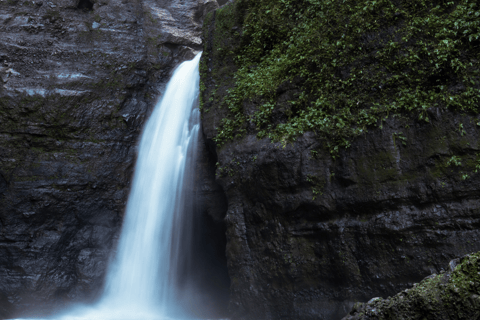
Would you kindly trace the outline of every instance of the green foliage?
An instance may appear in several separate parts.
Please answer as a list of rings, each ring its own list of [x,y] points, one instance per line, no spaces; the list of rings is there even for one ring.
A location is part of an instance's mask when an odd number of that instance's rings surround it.
[[[403,132],[396,132],[392,134],[392,137],[394,142],[394,146],[396,145],[395,140],[398,139],[401,141],[402,145],[406,146],[407,139],[403,134]]]
[[[216,166],[217,170],[216,175],[220,177],[225,177],[227,176],[232,177],[237,173],[239,169],[240,163],[237,159],[233,158],[224,166],[220,166],[219,162],[216,163]]]
[[[478,153],[475,161],[475,168],[474,173],[477,173],[480,169],[480,156]]]
[[[238,69],[234,74],[234,85],[219,100],[218,105],[229,109],[217,132],[216,142],[220,145],[238,135],[243,135],[249,126],[255,128],[259,138],[268,137],[275,141],[289,142],[308,130],[326,139],[333,157],[341,147],[348,147],[354,137],[364,133],[370,126],[381,126],[382,121],[391,114],[406,113],[429,123],[428,110],[433,107],[453,108],[466,112],[477,112],[480,94],[479,71],[480,49],[480,3],[475,0],[444,1],[407,0],[238,0],[216,12],[212,53],[214,57],[231,57]],[[288,101],[279,102],[283,86],[290,87],[294,97]],[[232,17],[239,7],[245,8],[245,14]],[[227,37],[235,40],[233,47],[225,45]],[[248,104],[255,105],[254,113],[245,111]],[[465,133],[461,124],[459,131]],[[235,26],[238,21],[241,31]]]
[[[315,200],[318,196],[322,196],[323,195],[323,191],[326,183],[322,175],[321,174],[319,175],[308,175],[306,176],[306,180],[312,187],[312,200]],[[329,177],[331,178],[334,174],[333,174]]]
[[[461,160],[458,156],[452,156],[447,162],[447,167],[451,166],[453,165],[457,167],[462,165]]]

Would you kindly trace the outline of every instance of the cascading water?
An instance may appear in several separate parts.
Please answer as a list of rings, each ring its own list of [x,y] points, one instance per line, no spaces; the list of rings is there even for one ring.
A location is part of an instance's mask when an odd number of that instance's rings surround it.
[[[176,70],[167,86],[164,97],[154,111],[146,126],[140,143],[135,175],[127,206],[126,215],[118,248],[118,254],[107,277],[103,303],[140,310],[152,310],[165,314],[167,307],[171,306],[175,291],[172,281],[175,277],[178,259],[179,241],[175,237],[184,236],[173,232],[180,227],[176,224],[184,222],[176,219],[176,213],[180,210],[185,199],[183,184],[187,161],[187,153],[196,141],[199,128],[198,110],[191,112],[198,95],[199,80],[198,69],[200,54],[193,60],[185,62]]]
[[[165,94],[154,110],[146,125],[141,140],[133,183],[127,206],[125,219],[119,241],[116,258],[110,266],[106,280],[105,290],[99,302],[94,306],[76,309],[61,317],[63,319],[166,319],[171,316],[182,317],[182,310],[175,302],[179,296],[175,283],[180,265],[182,243],[188,242],[189,232],[184,232],[189,223],[182,218],[190,196],[186,193],[193,157],[199,129],[199,109],[192,110],[198,96],[199,80],[198,66],[201,53],[191,61],[184,62],[177,68],[167,86]]]

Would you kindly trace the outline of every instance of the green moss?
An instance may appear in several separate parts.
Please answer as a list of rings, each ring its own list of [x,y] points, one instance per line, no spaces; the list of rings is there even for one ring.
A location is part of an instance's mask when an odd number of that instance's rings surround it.
[[[223,54],[232,55],[235,48],[235,43],[230,39],[238,38],[239,34],[234,27],[241,23],[241,19],[242,17],[240,7],[242,7],[243,3],[242,1],[238,1],[218,9],[215,13],[215,32],[213,36],[213,45],[215,49],[215,54]]]
[[[430,121],[427,111],[433,107],[454,108],[463,112],[476,112],[480,96],[479,67],[480,51],[476,49],[480,42],[480,4],[474,0],[447,1],[405,0],[398,1],[384,0],[339,1],[299,0],[238,0],[216,11],[213,39],[208,40],[214,58],[233,60],[238,70],[233,73],[234,84],[215,106],[228,108],[229,113],[217,130],[216,140],[219,146],[236,136],[245,134],[248,123],[256,128],[259,138],[268,137],[276,141],[290,141],[307,131],[314,131],[318,136],[327,138],[329,149],[334,157],[341,147],[348,147],[352,139],[374,126],[380,126],[385,118],[393,114],[406,113],[426,122]],[[280,102],[279,97],[284,91],[278,89],[289,84],[295,88],[293,100]],[[211,77],[218,82],[221,78],[214,66]],[[245,107],[249,102],[255,106],[254,112],[246,112]],[[207,20],[206,29],[211,28]]]
[[[464,259],[455,269],[450,279],[449,284],[449,288],[450,290],[459,294],[461,298],[467,298],[469,292],[478,292],[478,288],[480,285],[480,253],[475,253]]]
[[[420,320],[427,319],[474,319],[478,313],[480,306],[480,296],[477,295],[480,288],[480,253],[475,253],[464,257],[452,272],[437,275],[435,274],[425,279],[413,287],[402,292],[393,297],[385,299],[379,299],[374,302],[367,305],[363,304],[356,305],[350,315],[357,315],[351,319],[365,319],[369,316],[375,314],[375,319],[381,320],[392,319],[416,319]]]
[[[3,130],[8,133],[3,136],[1,145],[5,152],[5,157],[16,161],[4,161],[0,166],[6,172],[12,172],[17,167],[21,167],[24,161],[30,162],[34,159],[40,160],[49,160],[53,152],[62,154],[67,158],[76,161],[76,150],[70,148],[66,141],[75,141],[79,139],[96,143],[104,141],[98,139],[99,130],[109,130],[104,126],[87,127],[80,125],[77,106],[99,100],[99,96],[92,92],[87,95],[80,95],[64,96],[57,94],[52,94],[44,96],[36,95],[32,96],[19,94],[14,97],[0,97],[0,120]],[[104,119],[97,119],[103,124],[107,124],[110,128],[126,128],[121,115],[114,112],[106,115]],[[68,83],[61,89],[76,90],[80,84],[76,83]]]

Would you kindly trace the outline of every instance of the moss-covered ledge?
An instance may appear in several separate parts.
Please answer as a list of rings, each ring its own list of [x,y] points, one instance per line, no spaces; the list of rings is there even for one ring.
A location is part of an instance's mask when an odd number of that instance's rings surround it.
[[[409,289],[404,290],[395,296],[384,299],[380,298],[373,298],[367,303],[357,303],[344,320],[361,320],[365,319],[378,320],[394,319],[413,320],[433,320],[480,319],[480,252],[450,261],[447,272],[431,275]]]

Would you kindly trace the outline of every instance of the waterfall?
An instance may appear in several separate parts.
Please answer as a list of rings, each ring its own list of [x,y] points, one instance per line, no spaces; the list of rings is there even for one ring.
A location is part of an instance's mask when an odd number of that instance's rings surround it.
[[[180,261],[185,253],[183,243],[187,243],[191,234],[186,229],[191,223],[184,217],[192,194],[187,194],[192,177],[193,156],[200,126],[198,109],[192,109],[198,97],[199,79],[198,66],[201,54],[199,54],[191,61],[184,62],[177,68],[167,86],[164,96],[156,106],[142,134],[132,188],[129,197],[116,256],[108,270],[104,292],[98,303],[90,307],[78,308],[64,315],[61,319],[167,319],[172,316],[181,317],[182,312],[176,303],[179,293],[175,285],[180,266],[185,267]]]
[[[140,143],[135,175],[127,206],[125,219],[118,247],[118,254],[108,273],[104,297],[105,303],[111,303],[117,306],[127,305],[138,310],[146,310],[154,308],[163,313],[174,293],[173,282],[178,260],[179,241],[175,237],[185,236],[173,233],[183,221],[174,218],[185,200],[183,184],[187,161],[187,154],[192,144],[196,142],[199,128],[198,110],[192,113],[192,107],[198,96],[199,79],[198,70],[199,54],[194,60],[185,62],[178,67],[167,86],[164,97],[156,107],[147,123]]]

